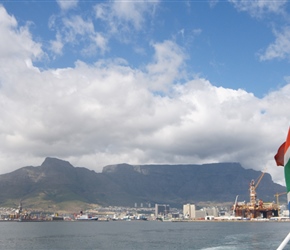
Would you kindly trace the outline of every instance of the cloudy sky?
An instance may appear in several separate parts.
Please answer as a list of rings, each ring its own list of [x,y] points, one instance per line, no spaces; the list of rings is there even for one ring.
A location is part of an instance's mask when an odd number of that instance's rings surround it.
[[[278,148],[284,141],[287,135],[290,117],[290,7],[286,0],[263,1],[259,0],[150,1],[140,0],[116,1],[80,0],[10,1],[0,1],[0,161],[0,173],[6,173],[27,165],[39,166],[47,155],[70,161],[75,166],[81,166],[100,172],[103,166],[118,163],[140,164],[161,163],[185,163],[240,162],[244,168],[268,171],[276,182],[284,183],[283,168],[276,166],[273,158]]]

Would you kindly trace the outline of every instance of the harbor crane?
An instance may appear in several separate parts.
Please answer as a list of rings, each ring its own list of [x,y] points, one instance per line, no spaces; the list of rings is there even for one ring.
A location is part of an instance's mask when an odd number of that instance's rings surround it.
[[[279,196],[285,194],[287,194],[287,192],[283,192],[281,193],[277,193],[273,196],[276,196],[276,203],[278,207],[278,213],[280,209],[279,202]]]
[[[235,218],[235,213],[237,204],[238,196],[240,195],[237,195],[235,201],[233,211],[233,215]]]
[[[257,195],[256,190],[261,181],[265,174],[265,172],[264,170],[258,179],[256,183],[255,182],[254,180],[251,181],[250,186],[250,203],[253,208],[255,208],[256,204]]]

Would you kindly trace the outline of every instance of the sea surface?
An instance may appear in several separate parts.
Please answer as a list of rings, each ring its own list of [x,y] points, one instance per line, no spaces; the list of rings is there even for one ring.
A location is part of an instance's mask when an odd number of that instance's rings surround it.
[[[244,250],[251,249],[272,250],[277,248],[290,231],[290,222],[169,222],[143,221],[99,222],[0,222],[0,249],[6,250],[13,249],[32,249],[43,250],[66,249],[106,249],[115,250],[164,249],[168,250],[173,249],[230,250]],[[290,243],[285,249],[290,249]]]

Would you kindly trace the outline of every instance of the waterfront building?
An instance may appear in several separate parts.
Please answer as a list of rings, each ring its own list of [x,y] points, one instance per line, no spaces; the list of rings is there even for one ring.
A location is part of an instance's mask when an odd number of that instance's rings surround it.
[[[203,209],[199,210],[196,210],[195,214],[195,218],[193,219],[205,219],[206,215],[206,211]]]
[[[183,214],[184,218],[192,219],[196,218],[196,208],[194,204],[184,204],[183,207]]]
[[[219,211],[217,207],[212,207],[210,208],[206,208],[204,209],[207,216],[209,216],[218,217],[219,215]]]
[[[184,204],[183,207],[183,214],[184,218],[191,219],[203,219],[208,216],[213,217],[217,217],[219,212],[218,208],[214,207],[210,208],[204,208],[200,210],[196,210],[196,206],[193,204]]]
[[[170,211],[170,206],[167,204],[155,204],[155,217],[162,216],[163,216],[167,215]]]

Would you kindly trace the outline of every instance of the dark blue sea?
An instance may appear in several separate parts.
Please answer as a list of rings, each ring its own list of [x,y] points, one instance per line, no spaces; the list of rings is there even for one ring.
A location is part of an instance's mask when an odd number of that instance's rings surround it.
[[[290,222],[168,222],[146,221],[97,222],[0,222],[0,249],[8,250],[11,249],[34,249],[41,250],[74,249],[108,249],[113,250],[162,249],[167,250],[174,249],[229,250],[242,250],[251,249],[272,250],[277,248],[290,231]],[[290,245],[284,249],[290,249]]]

